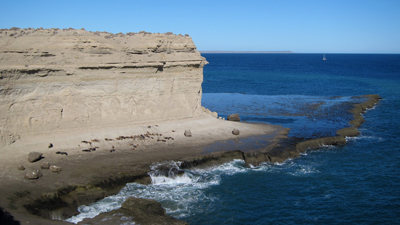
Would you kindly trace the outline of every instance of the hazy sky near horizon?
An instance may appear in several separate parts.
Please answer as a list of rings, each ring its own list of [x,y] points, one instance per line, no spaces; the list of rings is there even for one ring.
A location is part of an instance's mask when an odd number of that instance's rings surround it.
[[[114,33],[123,33],[145,31],[155,33],[172,32],[176,34],[189,34],[200,51],[218,50],[223,51],[292,51],[298,53],[400,53],[400,0],[286,0],[259,0],[237,1],[213,0],[193,1],[173,0],[169,1],[159,0],[123,1],[119,0],[109,1],[100,0],[94,1],[77,0],[62,1],[0,0],[0,28],[18,27],[23,28],[84,28],[90,31],[106,31]]]

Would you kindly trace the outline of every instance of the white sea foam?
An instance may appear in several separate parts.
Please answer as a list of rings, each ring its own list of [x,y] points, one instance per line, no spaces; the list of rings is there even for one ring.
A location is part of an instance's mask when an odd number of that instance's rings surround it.
[[[261,166],[250,168],[254,171],[266,172],[271,173],[277,173],[286,174],[294,176],[308,176],[319,172],[316,166],[317,165],[310,165],[298,163],[298,161],[290,159],[285,161],[281,163],[276,163],[272,164],[268,163],[263,163],[259,165]]]
[[[158,176],[151,176],[153,186],[154,185],[171,185],[190,184],[196,181],[194,181],[194,180],[185,173],[183,175],[171,178],[172,177]]]
[[[280,163],[271,164],[269,163],[264,163],[256,167],[246,167],[243,160],[236,160],[213,168],[179,171],[180,162],[167,162],[171,169],[166,171],[164,167],[164,172],[156,171],[160,166],[165,166],[167,164],[158,164],[152,166],[153,171],[149,173],[152,179],[152,185],[144,185],[136,183],[129,183],[116,195],[108,197],[100,201],[87,206],[81,206],[77,209],[82,213],[74,217],[68,219],[69,222],[77,223],[86,218],[92,218],[101,213],[120,208],[122,203],[130,196],[148,199],[153,199],[161,203],[168,214],[178,218],[182,218],[202,212],[205,208],[202,206],[212,207],[214,201],[218,201],[218,196],[207,192],[210,187],[215,185],[219,185],[223,176],[232,176],[239,173],[244,173],[257,171],[271,173],[281,173],[296,176],[309,176],[310,174],[319,173],[315,165],[308,165],[300,164],[295,160],[290,159]],[[163,173],[168,173],[167,175],[160,175]]]
[[[298,168],[293,172],[290,172],[288,173],[294,176],[307,176],[311,174],[319,173],[319,172],[315,167],[308,165],[300,165],[302,166],[298,166],[300,167]]]
[[[366,135],[361,134],[360,136],[354,137],[346,137],[346,140],[349,141],[354,142],[360,140],[366,140],[373,139],[374,141],[383,142],[385,139],[381,137]]]
[[[131,196],[139,198],[153,199],[161,203],[168,213],[173,216],[179,218],[198,212],[204,209],[197,209],[192,206],[201,200],[202,204],[210,205],[218,197],[205,195],[204,191],[211,186],[219,184],[222,175],[233,175],[237,173],[244,172],[249,169],[244,167],[244,160],[235,160],[214,168],[204,169],[197,169],[184,171],[180,171],[179,167],[181,163],[172,161],[161,164],[155,164],[151,166],[152,171],[149,174],[152,180],[152,185],[144,185],[136,183],[129,183],[116,195],[108,197],[102,200],[87,206],[80,206],[78,210],[80,214],[65,220],[69,222],[77,223],[86,218],[92,218],[103,212],[107,212],[121,207],[121,205],[127,198]],[[161,166],[164,170],[162,172],[158,171]],[[165,166],[170,169],[167,173],[165,169]]]

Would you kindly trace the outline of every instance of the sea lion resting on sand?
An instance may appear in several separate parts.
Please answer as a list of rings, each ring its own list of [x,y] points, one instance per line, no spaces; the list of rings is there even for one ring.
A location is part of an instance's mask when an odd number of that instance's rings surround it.
[[[66,152],[57,151],[56,154],[64,155],[68,156],[68,153]]]

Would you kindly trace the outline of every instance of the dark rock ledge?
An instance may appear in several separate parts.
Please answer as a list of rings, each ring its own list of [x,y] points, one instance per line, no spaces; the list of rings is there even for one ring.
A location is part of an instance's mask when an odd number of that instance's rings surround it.
[[[358,96],[355,98],[362,98],[366,99],[364,102],[354,105],[354,108],[349,111],[353,114],[353,119],[349,123],[350,127],[345,128],[341,129],[336,132],[337,136],[331,137],[325,137],[316,139],[306,140],[297,140],[293,138],[285,140],[279,145],[274,147],[270,150],[259,151],[257,152],[248,153],[246,159],[246,164],[251,164],[254,166],[256,166],[263,162],[269,162],[273,163],[278,162],[282,162],[289,158],[294,158],[299,157],[301,153],[303,153],[308,150],[318,149],[324,146],[330,145],[335,146],[342,146],[346,144],[346,137],[354,137],[359,135],[360,133],[357,128],[361,126],[364,122],[364,119],[362,115],[367,109],[372,108],[382,99],[379,95],[364,95],[362,96]]]
[[[293,138],[281,138],[279,142],[271,145],[262,150],[245,152],[240,150],[232,151],[216,152],[201,156],[185,159],[181,165],[181,169],[213,167],[237,159],[243,159],[246,164],[256,166],[265,162],[271,163],[282,162],[290,158],[294,158],[299,157],[301,153],[311,149],[317,149],[325,145],[331,145],[340,146],[346,144],[346,137],[352,137],[360,134],[357,129],[364,121],[361,114],[378,103],[381,98],[379,95],[366,95],[359,97],[367,99],[364,103],[356,104],[350,111],[353,115],[353,120],[349,122],[350,127],[338,130],[336,137],[327,137],[303,141]],[[63,220],[79,213],[77,210],[77,206],[89,204],[104,198],[104,197],[116,194],[124,187],[126,183],[135,182],[145,184],[150,184],[151,180],[147,172],[142,174],[124,174],[113,177],[94,184],[89,184],[85,186],[69,186],[62,189],[59,189],[57,193],[48,194],[44,194],[39,198],[30,201],[23,205],[29,212],[35,215],[50,219],[54,219]],[[157,203],[152,200],[148,200],[129,198],[120,209],[101,214],[93,219],[85,219],[83,224],[113,224],[123,217],[142,224],[186,224],[165,214],[165,210]],[[51,221],[47,224],[59,224],[55,221]],[[65,222],[58,221],[63,225]]]

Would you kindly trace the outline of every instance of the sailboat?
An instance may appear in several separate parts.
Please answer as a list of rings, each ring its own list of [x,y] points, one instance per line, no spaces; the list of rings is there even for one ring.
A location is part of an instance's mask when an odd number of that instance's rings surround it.
[[[325,53],[323,56],[323,60],[326,61],[327,60],[325,56]]]

